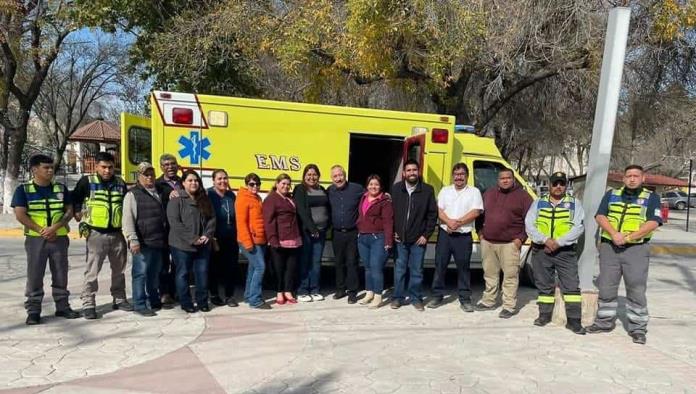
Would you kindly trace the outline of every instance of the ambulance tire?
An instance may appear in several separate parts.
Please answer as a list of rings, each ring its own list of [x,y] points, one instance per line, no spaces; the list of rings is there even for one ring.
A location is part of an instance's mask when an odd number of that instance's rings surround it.
[[[533,268],[531,262],[531,253],[527,253],[524,264],[521,268],[520,273],[520,283],[527,287],[536,288],[534,279]]]

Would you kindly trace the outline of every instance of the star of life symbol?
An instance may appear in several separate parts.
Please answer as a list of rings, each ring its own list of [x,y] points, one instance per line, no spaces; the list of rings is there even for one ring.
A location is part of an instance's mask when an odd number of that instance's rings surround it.
[[[206,137],[201,140],[199,131],[191,130],[188,139],[184,136],[180,136],[178,143],[182,146],[178,153],[182,159],[189,157],[190,164],[200,164],[201,158],[204,160],[208,160],[211,154],[208,149],[211,145],[210,140]]]

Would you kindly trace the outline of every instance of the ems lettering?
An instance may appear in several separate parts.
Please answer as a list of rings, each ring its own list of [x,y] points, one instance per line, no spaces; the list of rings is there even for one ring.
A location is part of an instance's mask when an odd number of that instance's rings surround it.
[[[269,169],[271,168],[267,160],[267,156],[262,154],[256,154],[255,156],[257,164],[257,168],[260,169]]]
[[[265,169],[285,171],[300,171],[301,166],[299,157],[295,156],[275,155],[255,154],[255,157],[258,169]]]

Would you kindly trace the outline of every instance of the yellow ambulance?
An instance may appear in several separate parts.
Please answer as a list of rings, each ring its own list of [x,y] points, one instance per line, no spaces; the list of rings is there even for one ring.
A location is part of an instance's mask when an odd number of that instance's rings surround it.
[[[125,113],[121,115],[122,146],[121,151],[122,175],[127,182],[135,183],[139,161],[150,161],[158,168],[159,156],[164,153],[173,154],[183,168],[197,169],[207,186],[211,186],[211,171],[221,168],[228,172],[232,189],[242,186],[244,177],[252,171],[259,175],[266,190],[272,186],[277,175],[285,171],[296,182],[300,181],[303,168],[310,163],[317,164],[323,174],[321,184],[330,185],[329,169],[337,163],[346,168],[349,181],[364,184],[368,174],[377,173],[390,185],[400,180],[402,163],[410,157],[420,162],[424,181],[432,185],[437,190],[451,182],[451,167],[458,162],[466,162],[471,172],[469,181],[483,191],[496,184],[498,170],[512,167],[504,160],[492,139],[475,135],[471,127],[456,126],[454,116],[321,105],[160,91],[151,93],[151,119]],[[472,266],[480,266],[479,246],[475,244]],[[534,194],[528,184],[515,172],[516,179],[530,194]],[[430,245],[426,258],[431,265],[434,257],[434,245]]]

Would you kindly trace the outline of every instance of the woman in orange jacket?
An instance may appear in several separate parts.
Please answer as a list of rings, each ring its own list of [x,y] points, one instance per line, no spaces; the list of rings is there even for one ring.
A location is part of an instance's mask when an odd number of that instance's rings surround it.
[[[236,199],[235,206],[238,241],[243,254],[248,259],[248,267],[244,298],[250,307],[261,309],[271,309],[270,305],[265,302],[262,296],[262,284],[265,267],[265,246],[267,242],[264,229],[261,198],[258,194],[261,184],[259,176],[254,173],[250,173],[245,178],[245,187],[240,188]]]

